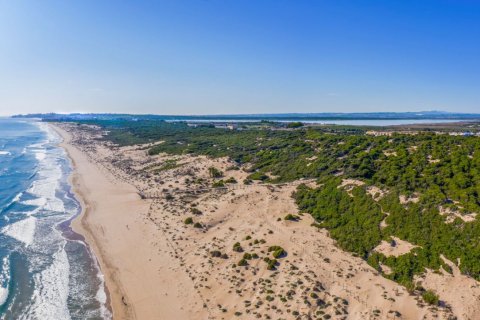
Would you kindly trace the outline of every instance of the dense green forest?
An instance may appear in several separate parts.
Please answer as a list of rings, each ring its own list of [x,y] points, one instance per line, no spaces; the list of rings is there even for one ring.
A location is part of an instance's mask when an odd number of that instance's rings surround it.
[[[311,213],[320,226],[326,228],[341,247],[363,258],[380,270],[380,263],[389,266],[392,272],[384,275],[407,286],[412,286],[413,275],[424,272],[425,268],[451,270],[440,257],[441,255],[458,264],[462,272],[480,280],[480,221],[465,222],[461,216],[480,212],[480,138],[444,135],[426,132],[414,135],[406,134],[394,134],[390,136],[367,136],[364,129],[352,128],[302,127],[287,129],[266,123],[247,127],[243,130],[231,130],[219,129],[209,126],[191,127],[184,123],[170,123],[162,121],[89,121],[85,123],[98,124],[110,132],[107,139],[122,145],[160,141],[164,141],[148,150],[151,155],[165,152],[175,154],[202,154],[214,157],[227,156],[240,164],[247,164],[251,179],[261,179],[273,183],[283,182],[306,178],[318,179],[318,188],[310,188],[304,185],[300,186],[294,196],[301,211]],[[409,253],[396,257],[387,257],[372,250],[383,240],[390,241],[392,235],[418,246]],[[339,187],[343,179],[358,179],[366,184],[349,189]],[[375,197],[366,192],[369,186],[375,186],[386,192],[383,197]],[[439,207],[447,208],[458,214],[449,222],[447,216],[440,214]],[[400,202],[400,197],[412,197],[416,200]],[[382,220],[386,226],[381,227]]]

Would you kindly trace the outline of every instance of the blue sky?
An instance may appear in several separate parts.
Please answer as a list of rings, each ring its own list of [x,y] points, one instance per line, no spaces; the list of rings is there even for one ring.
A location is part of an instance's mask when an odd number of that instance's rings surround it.
[[[358,0],[344,1],[270,0],[114,1],[100,0],[56,1],[0,0],[0,114],[36,112],[100,112],[184,114],[303,112],[351,112],[439,110],[463,112],[480,112],[480,1],[447,0],[392,0],[376,1]]]

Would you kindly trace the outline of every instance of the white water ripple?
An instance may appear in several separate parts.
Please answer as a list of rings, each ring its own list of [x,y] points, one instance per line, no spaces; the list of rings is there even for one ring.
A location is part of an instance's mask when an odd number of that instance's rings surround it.
[[[54,254],[52,264],[42,271],[34,275],[35,288],[32,299],[32,303],[19,319],[37,319],[41,320],[44,319],[69,320],[71,317],[67,306],[69,290],[68,288],[69,282],[70,265],[68,261],[67,254],[63,246]]]
[[[6,301],[8,297],[9,293],[10,271],[10,264],[9,257],[7,256],[3,258],[2,264],[2,268],[0,274],[0,306],[2,306]]]
[[[33,242],[35,233],[36,223],[36,218],[30,215],[28,218],[18,221],[3,228],[1,231],[6,235],[17,240],[18,241],[23,243],[26,247],[30,246]]]

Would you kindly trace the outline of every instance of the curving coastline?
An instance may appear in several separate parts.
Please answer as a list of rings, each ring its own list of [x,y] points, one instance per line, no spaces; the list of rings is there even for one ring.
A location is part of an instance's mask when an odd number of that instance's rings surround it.
[[[98,201],[92,197],[96,190],[89,189],[93,185],[88,181],[95,177],[99,178],[100,182],[102,177],[98,175],[99,172],[89,162],[86,156],[79,150],[70,144],[71,138],[71,134],[57,126],[50,124],[53,129],[61,136],[63,141],[59,144],[67,153],[72,163],[73,170],[69,180],[72,186],[72,189],[81,205],[81,213],[71,221],[71,226],[73,230],[84,237],[86,242],[90,247],[96,257],[105,278],[108,303],[113,315],[113,319],[135,319],[133,309],[127,304],[119,305],[118,300],[126,301],[126,294],[115,272],[108,255],[104,250],[100,244],[100,240],[93,229],[89,218],[95,207],[94,203]],[[102,186],[101,182],[98,187]]]
[[[98,160],[80,149],[72,142],[73,138],[72,133],[57,125],[49,124],[62,137],[63,141],[60,146],[65,149],[72,162],[73,170],[70,180],[73,189],[82,206],[82,211],[72,222],[71,226],[74,231],[83,236],[95,255],[105,278],[106,289],[113,319],[150,319],[163,315],[169,319],[189,319],[197,312],[183,307],[193,298],[188,294],[182,294],[182,288],[190,288],[191,284],[176,264],[168,253],[169,249],[162,241],[155,226],[145,222],[151,203],[140,198],[138,191],[133,185],[119,179],[100,164]],[[175,269],[159,272],[158,268],[163,265]]]
[[[105,272],[108,268],[108,259],[102,255],[96,238],[89,226],[87,219],[91,209],[84,193],[84,185],[82,185],[81,177],[79,171],[79,164],[85,161],[82,157],[81,153],[68,143],[71,141],[71,135],[64,130],[52,124],[49,124],[51,128],[61,136],[62,140],[59,144],[66,152],[71,161],[72,167],[72,172],[68,180],[77,199],[81,205],[81,213],[69,221],[71,229],[76,233],[81,236],[93,252],[97,260],[104,275],[106,284],[107,304],[113,316],[117,317],[118,310],[114,312],[111,298],[111,294],[110,290],[117,287],[115,279],[108,276]]]

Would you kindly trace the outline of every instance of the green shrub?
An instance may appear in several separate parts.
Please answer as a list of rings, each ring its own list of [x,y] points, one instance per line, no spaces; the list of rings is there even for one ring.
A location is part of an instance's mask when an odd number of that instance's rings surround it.
[[[247,266],[248,264],[247,260],[242,258],[238,263],[237,265],[240,266]]]
[[[287,252],[281,247],[279,246],[271,246],[268,248],[268,252],[273,252],[273,257],[276,258],[280,258],[285,256]]]
[[[301,122],[291,122],[287,124],[287,128],[298,128],[303,127],[304,124]]]
[[[270,178],[266,175],[260,172],[254,172],[248,176],[248,179],[255,180],[265,181],[269,179]]]
[[[248,179],[244,179],[243,182],[245,185],[249,185],[253,183],[253,181],[252,180],[247,178]]]
[[[237,180],[235,178],[231,177],[229,178],[226,180],[225,179],[225,183],[230,184],[236,184],[237,182]]]
[[[239,242],[236,242],[233,246],[233,250],[237,252],[243,252],[243,249]]]
[[[284,218],[284,220],[293,221],[297,221],[301,218],[297,215],[291,214],[287,214]]]
[[[225,187],[225,182],[223,180],[219,180],[219,181],[214,182],[212,185],[213,188]]]
[[[223,172],[214,167],[210,167],[209,169],[208,167],[208,170],[210,177],[215,178],[219,178],[223,177]]]
[[[427,303],[431,305],[438,305],[439,301],[439,299],[438,295],[434,292],[430,290],[426,290],[422,295],[423,300]]]
[[[275,246],[271,246],[268,248],[268,252],[272,252],[280,249],[284,249],[280,246],[274,245]]]
[[[210,253],[212,257],[221,257],[222,255],[220,251],[216,250],[212,251]]]
[[[191,217],[189,217],[185,219],[184,222],[186,225],[192,224],[193,222],[193,218]]]
[[[274,251],[272,255],[273,255],[274,258],[281,258],[285,256],[286,255],[286,251],[284,249],[280,248],[280,249]]]
[[[267,257],[265,257],[264,260],[267,264],[267,270],[275,270],[278,263],[276,259],[271,259]]]
[[[203,228],[203,225],[201,223],[197,222],[195,222],[194,225],[195,228]]]
[[[195,215],[201,215],[203,214],[202,211],[197,208],[191,207],[193,208],[190,208],[191,213]]]

